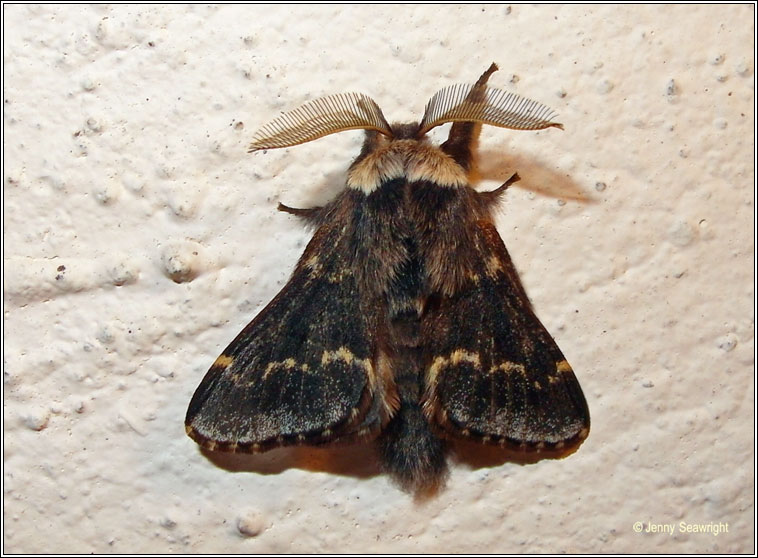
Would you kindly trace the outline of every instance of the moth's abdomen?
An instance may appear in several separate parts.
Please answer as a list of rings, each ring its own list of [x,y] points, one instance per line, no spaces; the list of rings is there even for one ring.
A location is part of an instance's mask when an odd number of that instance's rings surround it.
[[[421,310],[405,310],[390,318],[390,338],[393,345],[393,363],[394,381],[400,401],[399,407],[383,430],[379,440],[379,445],[383,467],[404,488],[415,491],[434,488],[446,474],[445,443],[434,434],[422,410],[421,399],[424,389],[423,347],[421,345]]]
[[[402,487],[411,490],[433,488],[446,474],[445,449],[444,442],[433,434],[418,402],[403,401],[395,416],[385,428],[379,441],[382,461],[384,467]]]

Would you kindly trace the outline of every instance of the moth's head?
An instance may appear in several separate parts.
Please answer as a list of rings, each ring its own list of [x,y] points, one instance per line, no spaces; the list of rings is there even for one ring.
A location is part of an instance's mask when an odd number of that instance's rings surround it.
[[[421,139],[425,136],[419,134],[420,127],[420,123],[416,122],[411,123],[394,123],[390,125],[391,134],[390,138],[396,140],[417,139]]]
[[[296,109],[283,114],[260,129],[254,136],[249,151],[287,147],[311,141],[330,134],[349,130],[362,129],[375,132],[390,140],[411,139],[421,140],[433,128],[449,122],[470,122],[520,130],[536,130],[551,127],[563,128],[561,124],[553,121],[555,114],[546,106],[519,96],[486,86],[487,79],[498,67],[493,63],[474,85],[451,85],[437,92],[428,102],[422,120],[418,123],[389,125],[376,102],[363,94],[351,93],[332,95],[311,101]]]

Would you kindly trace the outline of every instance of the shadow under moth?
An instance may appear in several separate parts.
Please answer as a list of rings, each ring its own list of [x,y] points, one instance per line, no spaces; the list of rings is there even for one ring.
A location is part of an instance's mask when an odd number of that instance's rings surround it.
[[[421,123],[389,125],[375,102],[362,94],[340,94],[314,100],[273,120],[256,133],[249,151],[288,147],[346,130],[365,129],[365,139],[360,153],[348,169],[346,188],[324,207],[297,209],[280,204],[278,209],[298,216],[316,230],[286,285],[214,362],[191,399],[186,417],[186,433],[205,449],[233,452],[260,452],[287,445],[320,445],[376,439],[383,468],[406,490],[419,492],[439,487],[446,475],[446,440],[464,439],[518,451],[566,453],[587,438],[590,423],[588,407],[572,368],[535,314],[493,222],[492,214],[507,186],[519,179],[516,174],[495,191],[477,192],[469,183],[474,148],[482,123],[521,131],[560,127],[548,107],[485,85],[497,67],[494,63],[474,85],[451,85],[431,97]],[[437,147],[424,137],[433,128],[452,121],[448,139]]]

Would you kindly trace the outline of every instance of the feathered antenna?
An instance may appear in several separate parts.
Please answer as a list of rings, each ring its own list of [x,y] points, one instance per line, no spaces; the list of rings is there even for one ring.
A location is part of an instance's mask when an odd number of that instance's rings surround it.
[[[343,93],[329,96],[313,100],[292,111],[286,112],[264,126],[254,134],[252,142],[249,147],[249,152],[267,149],[287,147],[311,141],[330,134],[353,129],[371,129],[388,136],[392,135],[391,129],[377,104],[368,96],[356,93]]]
[[[423,135],[435,127],[448,122],[473,122],[520,130],[536,130],[551,127],[563,128],[562,124],[553,121],[557,115],[550,108],[542,104],[517,95],[483,85],[491,73],[497,70],[497,66],[493,63],[476,84],[470,85],[459,84],[446,87],[435,94],[427,104],[423,120],[420,125],[419,136]]]

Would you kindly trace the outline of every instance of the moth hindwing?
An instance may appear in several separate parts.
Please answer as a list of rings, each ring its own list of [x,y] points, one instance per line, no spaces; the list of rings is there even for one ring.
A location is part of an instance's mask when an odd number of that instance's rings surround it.
[[[383,467],[404,488],[418,492],[440,486],[446,474],[447,440],[462,439],[524,451],[568,453],[587,437],[590,423],[588,408],[577,379],[559,348],[535,315],[493,221],[492,211],[515,176],[494,192],[476,192],[469,183],[473,144],[481,123],[515,129],[560,127],[547,107],[486,86],[497,67],[493,64],[474,85],[446,87],[431,99],[420,124],[388,124],[375,102],[364,95],[346,94],[319,99],[274,120],[255,135],[251,151],[290,146],[344,130],[362,128],[366,135],[362,150],[349,169],[346,188],[323,208],[295,209],[280,204],[279,209],[301,217],[316,229],[286,286],[231,343],[211,367],[192,398],[186,417],[186,431],[198,444],[212,450],[255,452],[298,443],[314,445],[376,439]],[[438,147],[426,142],[425,135],[431,128],[452,121],[448,139]]]

